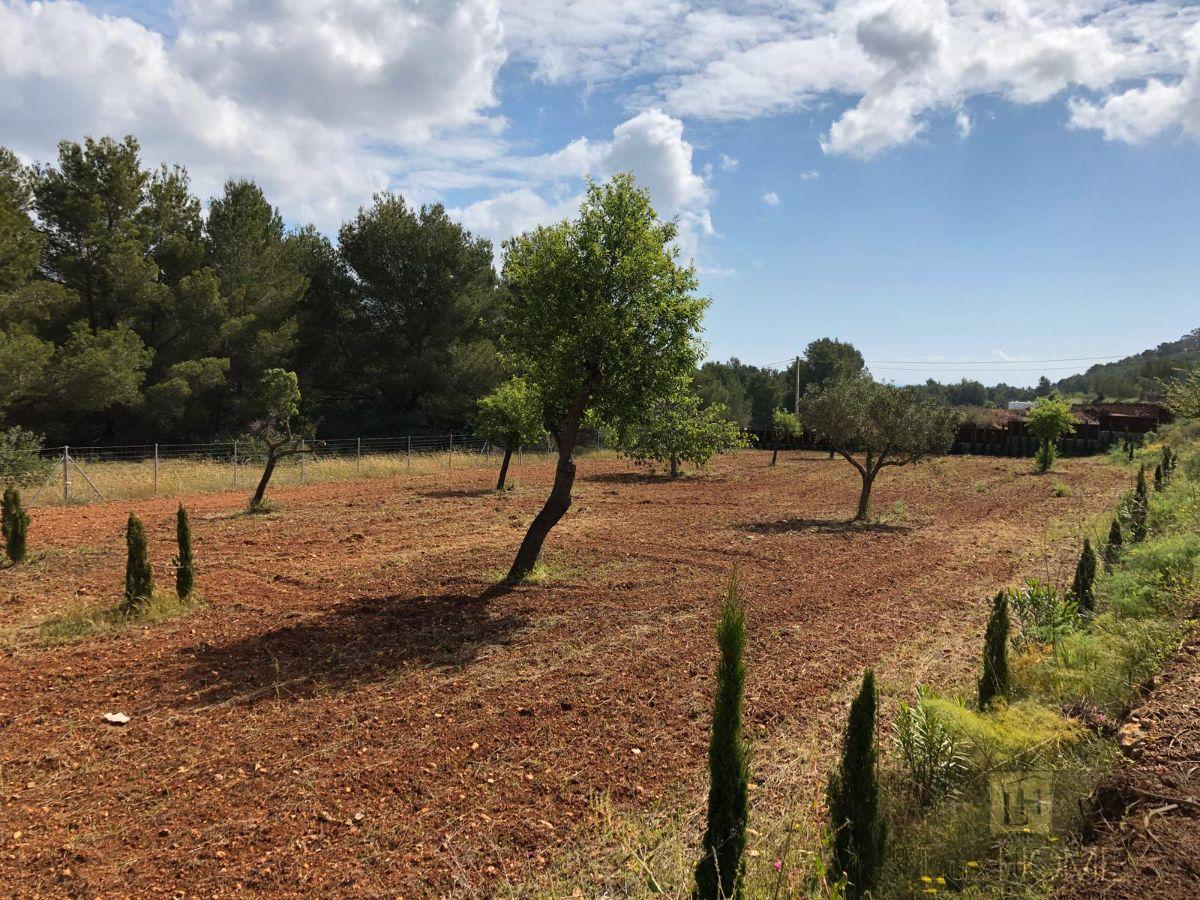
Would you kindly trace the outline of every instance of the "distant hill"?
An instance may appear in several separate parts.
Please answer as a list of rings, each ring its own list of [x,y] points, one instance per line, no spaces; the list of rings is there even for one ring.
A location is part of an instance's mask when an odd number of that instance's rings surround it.
[[[1178,369],[1200,364],[1200,327],[1177,340],[1162,343],[1157,347],[1115,362],[1095,365],[1083,373],[1062,379],[1055,386],[1062,395],[1099,396],[1106,399],[1158,399],[1160,395],[1159,382],[1173,377]]]

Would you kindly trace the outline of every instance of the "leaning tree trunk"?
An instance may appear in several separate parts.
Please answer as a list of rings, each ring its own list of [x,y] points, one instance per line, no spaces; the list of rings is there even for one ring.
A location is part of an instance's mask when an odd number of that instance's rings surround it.
[[[504,488],[512,454],[514,449],[514,445],[511,441],[506,444],[502,465],[500,469],[496,490],[499,491]]]
[[[268,455],[264,470],[250,504],[251,507],[259,506],[263,501],[266,489],[274,471],[279,457],[275,449],[271,448],[268,452]]]
[[[770,466],[775,466],[777,462],[777,458],[779,450],[779,442],[778,440],[774,442],[772,458],[771,459]]]
[[[670,476],[673,480],[679,476],[679,459],[678,455],[673,453],[670,458]]]
[[[560,442],[554,482],[548,499],[529,527],[506,579],[510,583],[520,582],[533,571],[538,561],[544,542],[550,531],[567,512],[572,500],[571,494],[576,468],[572,455],[575,443]]]
[[[862,486],[855,521],[862,522],[868,520],[870,505],[870,495],[876,473],[868,470],[861,473],[862,481]]]

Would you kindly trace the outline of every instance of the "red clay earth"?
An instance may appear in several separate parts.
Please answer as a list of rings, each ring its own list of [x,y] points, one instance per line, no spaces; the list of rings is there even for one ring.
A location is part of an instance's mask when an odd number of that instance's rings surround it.
[[[553,866],[558,852],[588,838],[590,797],[606,791],[621,808],[644,809],[704,772],[714,652],[711,632],[716,598],[736,565],[749,603],[747,716],[758,741],[829,712],[830,697],[881,657],[942,628],[972,667],[990,592],[1020,575],[1061,575],[1073,564],[1083,518],[1109,507],[1126,478],[1099,460],[1065,460],[1052,478],[1033,476],[1029,460],[954,458],[887,473],[876,487],[876,510],[906,504],[907,523],[847,529],[859,482],[848,465],[816,454],[784,454],[776,468],[753,452],[715,462],[704,476],[670,482],[610,461],[582,461],[575,506],[548,541],[549,578],[508,593],[490,594],[548,488],[549,468],[524,469],[517,492],[491,492],[492,471],[470,470],[431,478],[318,485],[277,490],[278,514],[239,516],[246,494],[189,497],[204,606],[184,618],[50,647],[37,646],[36,624],[73,605],[115,603],[122,583],[124,519],[132,509],[147,523],[160,586],[169,587],[175,500],[33,510],[31,564],[0,572],[0,626],[10,634],[0,664],[0,880],[13,895],[487,895]],[[132,717],[124,728],[103,723],[108,711]],[[1070,485],[1070,496],[1055,497],[1054,480]]]
[[[1103,822],[1095,844],[1073,868],[1075,875],[1056,895],[1062,898],[1160,898],[1164,900],[1194,900],[1200,893],[1200,641],[1192,639],[1179,651],[1165,673],[1154,679],[1154,689],[1134,710],[1120,732],[1121,743],[1132,760],[1102,784],[1098,792],[1099,804],[1112,820]]]

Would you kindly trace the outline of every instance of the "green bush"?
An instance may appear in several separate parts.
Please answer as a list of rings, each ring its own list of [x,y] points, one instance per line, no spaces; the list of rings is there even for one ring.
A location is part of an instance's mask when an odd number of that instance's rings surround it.
[[[1015,616],[1018,627],[1017,634],[1011,639],[1015,647],[1020,648],[1031,644],[1056,646],[1062,637],[1079,627],[1078,606],[1071,597],[1061,597],[1051,585],[1037,579],[1028,579],[1023,587],[1007,591],[1011,613]]]
[[[949,797],[955,796],[966,772],[968,759],[964,741],[947,726],[935,708],[927,702],[930,694],[919,685],[915,703],[911,705],[901,702],[893,726],[893,736],[897,755],[901,761],[906,786],[920,806],[924,807]]]
[[[41,457],[38,452],[43,446],[43,436],[15,426],[0,431],[0,482],[22,483],[45,478],[54,464],[54,460]]]
[[[830,864],[834,875],[844,873],[847,879],[846,896],[852,898],[869,896],[874,889],[884,862],[885,842],[885,826],[879,808],[880,801],[875,736],[877,697],[873,672],[868,669],[864,674],[860,691],[851,704],[843,739],[839,765],[831,776],[828,788],[829,825],[833,833]]]
[[[13,564],[22,563],[27,557],[27,536],[30,517],[23,507],[19,491],[13,485],[4,490],[2,509],[0,513],[0,528],[3,532],[7,555]]]
[[[979,709],[986,710],[996,699],[1008,696],[1010,687],[1007,656],[1010,625],[1007,593],[1002,591],[995,596],[993,608],[985,633],[982,673],[978,684],[977,699]]]
[[[176,593],[181,600],[189,598],[194,588],[195,578],[195,567],[191,541],[190,521],[186,509],[181,502],[177,511],[177,539],[178,555],[175,561],[176,569]]]
[[[1119,519],[1113,518],[1103,554],[1103,558],[1106,569],[1111,570],[1116,566],[1121,556],[1123,541],[1121,525]]]
[[[1089,539],[1085,537],[1082,551],[1075,572],[1070,592],[1070,596],[1077,606],[1079,614],[1087,616],[1094,612],[1095,602],[1095,592],[1094,588],[1097,571],[1097,560]]]
[[[748,810],[749,756],[742,725],[742,708],[745,674],[743,657],[746,641],[744,611],[735,574],[730,580],[726,596],[722,602],[716,640],[720,651],[709,754],[710,782],[706,827],[702,845],[702,855],[696,867],[693,897],[697,900],[731,900],[742,897],[742,879]]]
[[[147,538],[143,525],[135,515],[130,514],[127,524],[127,557],[124,595],[121,607],[129,614],[135,614],[151,600],[154,592],[153,571],[148,556]]]

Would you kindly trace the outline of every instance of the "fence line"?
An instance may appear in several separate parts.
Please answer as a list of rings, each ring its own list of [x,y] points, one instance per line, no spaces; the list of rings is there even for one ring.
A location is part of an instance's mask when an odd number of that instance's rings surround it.
[[[29,505],[57,505],[155,497],[209,491],[251,489],[261,473],[266,449],[254,439],[225,442],[88,446],[71,445],[24,450],[0,447],[0,483],[16,483],[30,493]],[[430,475],[463,467],[498,466],[504,449],[470,433],[455,432],[438,435],[336,438],[310,441],[302,452],[280,460],[271,485],[299,484],[407,475]],[[528,459],[543,463],[554,452],[549,437],[544,444],[524,445],[514,452],[513,471],[515,477]],[[603,447],[598,435],[586,445],[587,451]]]

